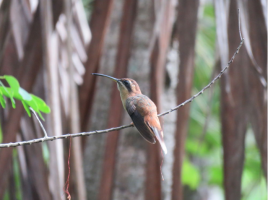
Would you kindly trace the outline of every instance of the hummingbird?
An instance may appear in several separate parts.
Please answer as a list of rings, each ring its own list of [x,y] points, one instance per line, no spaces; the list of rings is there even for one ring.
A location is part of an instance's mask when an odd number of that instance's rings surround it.
[[[135,127],[136,127],[140,134],[144,139],[150,143],[155,144],[156,142],[155,137],[158,141],[162,149],[165,154],[167,153],[167,149],[163,138],[164,136],[159,119],[157,115],[157,108],[153,101],[147,96],[142,94],[139,86],[135,80],[128,78],[123,78],[119,79],[106,75],[98,73],[92,73],[92,75],[100,76],[105,77],[111,79],[117,83],[117,87],[120,93],[121,100],[124,108],[127,112],[131,118]]]

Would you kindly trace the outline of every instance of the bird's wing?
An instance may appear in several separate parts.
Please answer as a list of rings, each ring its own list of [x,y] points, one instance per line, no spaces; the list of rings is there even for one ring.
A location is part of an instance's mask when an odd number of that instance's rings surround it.
[[[126,109],[132,120],[135,126],[138,130],[142,137],[149,142],[155,144],[156,142],[156,141],[152,132],[151,128],[145,123],[144,118],[138,111],[135,106],[133,101],[128,101],[126,107]]]
[[[148,121],[147,123],[154,133],[154,134],[156,137],[158,141],[159,142],[162,149],[165,154],[167,154],[167,150],[163,137],[163,132],[160,128],[160,131],[159,129],[155,127],[150,125]]]

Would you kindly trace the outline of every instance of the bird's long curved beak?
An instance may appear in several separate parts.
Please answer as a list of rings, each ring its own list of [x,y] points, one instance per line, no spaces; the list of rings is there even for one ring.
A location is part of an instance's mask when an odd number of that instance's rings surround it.
[[[113,77],[106,75],[98,73],[92,73],[92,75],[99,76],[101,76],[109,78],[117,82],[120,80]]]

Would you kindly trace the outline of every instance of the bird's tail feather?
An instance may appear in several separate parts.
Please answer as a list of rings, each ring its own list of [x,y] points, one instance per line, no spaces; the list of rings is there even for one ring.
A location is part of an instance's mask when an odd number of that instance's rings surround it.
[[[160,131],[156,128],[154,127],[150,127],[152,128],[155,135],[158,141],[159,142],[162,149],[165,154],[167,154],[167,149],[163,138],[163,134],[162,130]]]

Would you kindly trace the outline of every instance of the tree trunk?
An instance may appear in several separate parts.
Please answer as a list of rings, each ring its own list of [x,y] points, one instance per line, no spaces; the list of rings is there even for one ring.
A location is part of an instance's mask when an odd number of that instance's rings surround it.
[[[194,69],[195,49],[195,44],[197,21],[197,13],[199,5],[199,1],[193,0],[181,0],[179,3],[177,23],[177,35],[179,42],[179,56],[180,60],[179,67],[179,75],[178,77],[179,81],[177,87],[177,104],[179,104],[191,97],[191,93],[193,76]],[[190,108],[189,104],[180,109],[177,113],[177,123],[175,139],[176,143],[175,142],[174,156],[173,175],[172,198],[174,200],[183,200],[183,188],[181,180],[182,178],[182,173],[181,175],[184,152],[185,145],[185,141],[188,129],[188,121]]]

